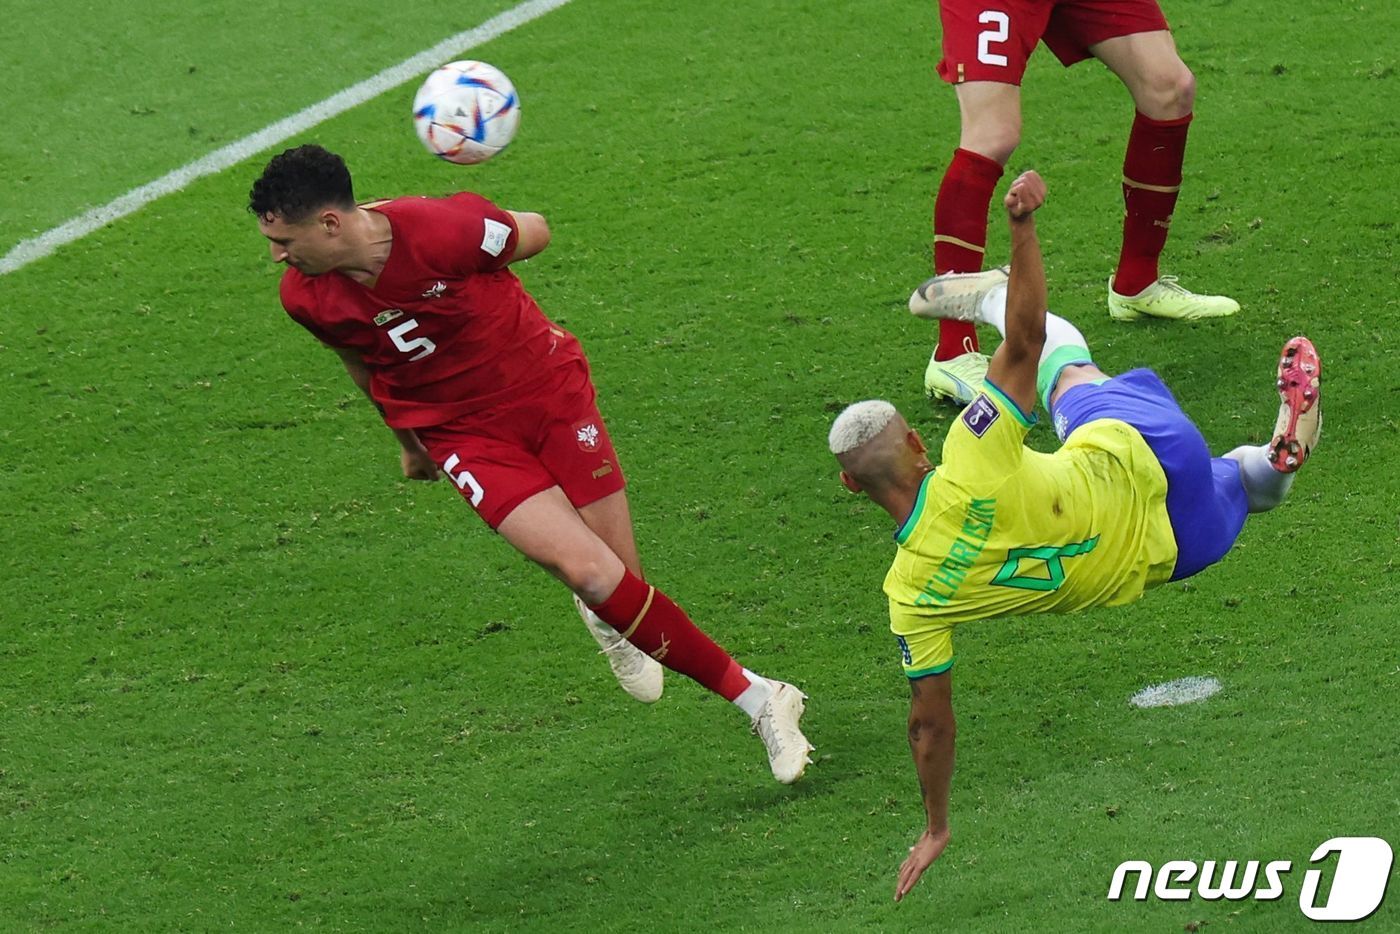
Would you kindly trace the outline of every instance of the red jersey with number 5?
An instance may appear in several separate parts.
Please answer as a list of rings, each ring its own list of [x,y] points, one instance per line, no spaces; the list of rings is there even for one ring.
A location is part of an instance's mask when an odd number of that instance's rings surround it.
[[[419,428],[444,424],[523,397],[548,394],[552,388],[586,373],[586,363],[576,338],[548,320],[514,274],[506,268],[516,248],[517,232],[512,216],[480,195],[464,192],[444,198],[406,197],[365,206],[388,218],[392,231],[390,255],[372,288],[335,271],[312,277],[288,267],[281,281],[281,300],[289,315],[327,345],[359,352],[372,373],[371,393],[392,428]]]

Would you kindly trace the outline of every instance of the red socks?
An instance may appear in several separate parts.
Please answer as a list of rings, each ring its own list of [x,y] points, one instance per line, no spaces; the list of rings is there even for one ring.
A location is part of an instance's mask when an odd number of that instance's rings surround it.
[[[1004,169],[994,160],[969,150],[958,148],[946,170],[936,197],[934,212],[934,270],[937,275],[946,272],[973,272],[981,270],[984,258],[990,201]],[[971,322],[939,321],[939,342],[934,355],[935,359],[944,360],[978,349],[975,327]]]
[[[1158,278],[1158,260],[1164,247],[1182,179],[1182,168],[1191,115],[1174,120],[1158,121],[1137,113],[1129,138],[1123,169],[1125,216],[1121,251],[1113,289],[1123,295],[1136,295]],[[983,267],[990,201],[1003,172],[1001,164],[972,151],[958,148],[946,170],[936,198],[934,213],[934,272],[976,272]],[[979,348],[972,323],[941,321],[935,359],[944,360]]]
[[[624,576],[612,594],[602,604],[590,607],[597,616],[621,633],[630,642],[668,668],[685,675],[731,702],[751,685],[742,667],[693,623],[685,613],[662,592],[639,579],[629,571],[624,571]]]
[[[1168,121],[1153,120],[1138,112],[1132,127],[1125,156],[1123,175],[1125,214],[1122,247],[1112,289],[1122,295],[1136,295],[1158,278],[1158,259],[1164,247],[1182,179],[1182,168],[1191,115]]]

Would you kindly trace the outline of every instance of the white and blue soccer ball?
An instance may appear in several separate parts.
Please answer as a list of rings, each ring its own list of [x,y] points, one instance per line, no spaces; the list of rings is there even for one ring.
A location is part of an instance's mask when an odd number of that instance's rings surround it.
[[[458,164],[480,163],[497,154],[511,142],[519,126],[520,102],[512,82],[497,68],[484,62],[466,60],[446,64],[432,72],[417,91],[413,106],[415,128],[425,147],[440,158]]]

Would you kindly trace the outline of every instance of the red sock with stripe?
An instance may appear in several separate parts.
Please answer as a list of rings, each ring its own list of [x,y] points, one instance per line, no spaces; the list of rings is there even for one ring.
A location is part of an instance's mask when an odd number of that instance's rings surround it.
[[[994,160],[969,150],[958,148],[946,169],[936,197],[933,220],[934,232],[934,273],[980,271],[983,265],[988,225],[988,209],[997,184],[1003,173],[1003,167]],[[933,357],[944,360],[979,349],[974,323],[944,320],[939,322],[939,341]]]
[[[598,617],[621,633],[626,639],[666,667],[689,677],[732,702],[749,687],[751,683],[743,668],[696,626],[683,611],[662,592],[641,580],[629,571],[625,572],[615,591],[601,604],[590,607]]]
[[[1191,115],[1168,121],[1153,120],[1138,112],[1129,137],[1123,169],[1123,190],[1125,209],[1122,246],[1112,289],[1121,295],[1135,295],[1154,282],[1159,276],[1158,260],[1166,242],[1182,179],[1182,168]]]

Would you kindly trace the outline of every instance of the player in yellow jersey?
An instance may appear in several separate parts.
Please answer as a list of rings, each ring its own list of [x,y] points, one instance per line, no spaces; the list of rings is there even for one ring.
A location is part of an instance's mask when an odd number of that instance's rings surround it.
[[[960,623],[1013,614],[1059,612],[1132,602],[1153,586],[1190,576],[1223,557],[1249,514],[1279,505],[1320,436],[1320,365],[1314,346],[1303,336],[1287,341],[1279,365],[1280,412],[1272,441],[1212,458],[1201,435],[1154,372],[1138,369],[1112,379],[1094,365],[1082,335],[1068,321],[1046,312],[1046,283],[1032,214],[1045,199],[1045,184],[1030,171],[1014,181],[1004,201],[1011,227],[1011,268],[937,277],[924,284],[911,300],[911,311],[920,316],[992,324],[1004,335],[979,392],[949,430],[936,467],[920,437],[888,402],[868,401],[849,406],[833,423],[829,440],[848,489],[866,494],[896,520],[897,554],[883,584],[911,693],[909,738],[927,814],[927,825],[900,869],[894,897],[900,900],[949,844],[948,803],[953,768],[955,724],[951,701],[952,633]],[[1051,455],[1023,446],[1039,395],[1064,445]]]

